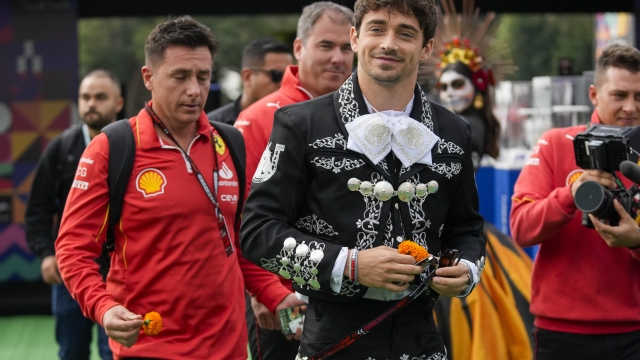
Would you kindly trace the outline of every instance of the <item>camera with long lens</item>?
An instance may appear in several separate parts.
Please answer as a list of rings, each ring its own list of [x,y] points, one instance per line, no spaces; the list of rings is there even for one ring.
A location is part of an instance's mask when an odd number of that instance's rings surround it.
[[[640,172],[636,164],[638,160],[638,153],[632,149],[640,146],[640,127],[623,127],[607,125],[594,125],[586,131],[577,135],[574,140],[574,148],[576,164],[585,170],[594,169],[606,171],[612,174],[620,187],[616,189],[608,189],[594,181],[588,181],[580,185],[575,194],[574,201],[578,209],[583,212],[582,221],[583,226],[594,228],[588,214],[592,214],[599,219],[608,221],[609,225],[614,226],[618,225],[620,218],[612,203],[616,198],[631,217],[635,219],[637,215],[640,192],[636,185],[626,189],[615,172],[620,171],[628,178],[636,183],[640,182],[637,178]]]

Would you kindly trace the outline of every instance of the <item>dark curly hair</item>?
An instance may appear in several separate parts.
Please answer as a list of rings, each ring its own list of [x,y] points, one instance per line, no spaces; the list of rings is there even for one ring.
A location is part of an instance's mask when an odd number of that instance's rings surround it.
[[[145,48],[145,61],[147,65],[157,64],[163,61],[166,48],[172,45],[180,45],[187,46],[193,49],[203,46],[208,48],[213,59],[218,49],[218,43],[208,27],[187,16],[182,17],[172,18],[156,26],[150,33],[146,41]]]
[[[411,17],[415,17],[419,23],[424,35],[423,46],[427,44],[430,39],[434,38],[438,23],[438,11],[435,0],[357,0],[354,6],[353,24],[359,32],[363,17],[369,12],[384,9],[390,14],[394,14],[398,13],[404,16]]]

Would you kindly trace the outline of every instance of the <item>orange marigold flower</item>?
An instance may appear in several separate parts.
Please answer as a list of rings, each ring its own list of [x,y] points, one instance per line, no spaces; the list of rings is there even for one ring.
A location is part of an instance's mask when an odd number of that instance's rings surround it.
[[[417,262],[421,261],[429,256],[429,254],[425,248],[414,242],[410,240],[406,240],[401,242],[397,249],[400,254],[407,254],[413,256]]]
[[[158,335],[162,329],[163,325],[163,322],[160,314],[154,311],[151,311],[144,316],[143,329],[145,335],[152,336]]]

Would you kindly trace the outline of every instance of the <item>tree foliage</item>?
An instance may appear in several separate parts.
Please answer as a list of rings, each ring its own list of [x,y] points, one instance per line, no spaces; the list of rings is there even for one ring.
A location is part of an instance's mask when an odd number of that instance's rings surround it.
[[[513,80],[531,80],[533,76],[558,75],[558,59],[569,58],[573,63],[573,73],[577,75],[594,67],[594,17],[589,14],[546,14],[532,15],[506,14],[499,17],[500,25],[497,35],[497,41],[507,43],[512,61],[520,69],[507,78]],[[140,70],[144,63],[144,44],[151,29],[165,18],[93,18],[80,20],[78,28],[80,77],[95,68],[106,68],[117,74],[125,85],[126,104],[125,111],[127,116],[133,116],[150,96],[142,81]],[[276,38],[292,46],[295,35],[298,15],[267,15],[263,16],[194,16],[197,20],[210,27],[220,44],[219,51],[215,58],[214,67],[217,73],[224,68],[239,70],[242,50],[247,43],[254,39],[267,36]]]
[[[531,80],[533,76],[558,75],[558,63],[560,59],[565,58],[571,59],[573,66],[573,75],[580,75],[583,71],[592,70],[594,66],[594,51],[595,23],[593,14],[553,14],[523,15],[509,14],[499,16],[500,24],[497,35],[497,40],[509,44],[511,58],[514,64],[520,69],[509,77],[510,80]]]
[[[140,69],[144,64],[144,46],[147,36],[156,24],[162,22],[165,18],[93,18],[89,19],[80,19],[78,27],[78,33],[80,73],[81,77],[97,67],[112,70],[124,82],[126,99],[125,112],[126,116],[134,116],[150,96],[142,81]],[[214,69],[231,68],[239,71],[242,51],[247,42],[260,37],[273,37],[291,45],[295,35],[298,15],[271,15],[267,16],[194,16],[197,20],[209,27],[221,45],[214,61]]]

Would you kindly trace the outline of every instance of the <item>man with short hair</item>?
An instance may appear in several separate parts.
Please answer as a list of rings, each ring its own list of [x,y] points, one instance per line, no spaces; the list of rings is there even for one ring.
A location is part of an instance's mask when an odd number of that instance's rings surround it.
[[[273,124],[273,115],[276,110],[287,105],[311,99],[337,90],[351,72],[354,55],[349,42],[349,29],[351,25],[352,11],[340,5],[330,2],[325,1],[314,3],[305,7],[298,22],[297,36],[294,42],[294,55],[299,65],[287,67],[282,82],[282,87],[274,93],[261,99],[239,114],[235,125],[243,134],[247,148],[247,186],[251,187],[251,178],[254,174],[263,151],[267,144]]]
[[[94,261],[101,253],[110,216],[109,175],[110,141],[105,134],[98,135],[84,153],[86,171],[78,172],[65,209],[56,248],[62,278],[86,316],[102,324],[111,340],[110,344],[117,360],[137,358],[247,360],[247,339],[244,312],[244,284],[240,267],[247,263],[240,255],[236,235],[240,220],[238,203],[241,199],[239,172],[244,171],[233,158],[231,150],[242,143],[225,143],[221,134],[233,131],[242,139],[234,128],[224,124],[211,125],[203,109],[208,94],[214,56],[219,45],[208,28],[188,16],[168,20],[156,26],[148,36],[145,47],[145,65],[142,69],[143,81],[152,98],[138,114],[127,121],[132,133],[135,155],[132,171],[124,193],[122,215],[113,231],[115,248],[111,255],[110,269],[105,285]],[[156,311],[162,317],[161,332],[156,336],[142,332],[143,314]],[[261,298],[264,288],[280,282],[274,277],[263,284],[246,283],[247,288]],[[158,322],[145,324],[155,328]],[[280,306],[289,307],[285,300]]]
[[[286,67],[293,64],[290,47],[275,39],[269,38],[261,38],[251,41],[244,49],[242,59],[242,68],[240,72],[243,86],[243,92],[236,100],[210,112],[207,115],[210,120],[233,125],[241,111],[265,96],[272,93],[280,88],[281,83]]]
[[[247,149],[247,190],[251,185],[251,181],[271,133],[274,112],[281,107],[314,98],[337,90],[351,72],[354,55],[350,45],[349,34],[353,12],[346,7],[330,2],[316,2],[305,7],[298,21],[297,36],[294,42],[294,54],[299,65],[287,67],[280,89],[256,102],[239,115],[235,125],[243,134]],[[247,305],[247,318],[249,329],[249,340],[253,357],[263,360],[293,358],[297,353],[299,342],[295,340],[287,341],[280,331],[280,322],[272,304],[262,304],[252,297]],[[282,286],[270,287],[271,298],[286,297],[295,299],[290,280],[282,279]]]
[[[335,92],[303,103],[291,105],[276,111],[271,137],[255,173],[244,216],[241,242],[246,258],[270,271],[294,280],[293,289],[309,301],[299,350],[298,359],[391,359],[446,359],[446,351],[433,319],[432,306],[439,293],[445,296],[467,296],[478,282],[484,259],[483,219],[478,213],[478,200],[470,148],[470,126],[445,108],[430,102],[416,82],[419,64],[430,56],[437,22],[437,8],[434,0],[358,0],[355,5],[350,38],[351,47],[358,54],[358,68]],[[438,256],[458,249],[457,261],[438,269],[432,282],[432,267],[423,270],[414,256],[399,253],[398,246],[406,240],[416,255],[429,253]],[[395,314],[389,313],[397,306],[406,306]],[[358,332],[369,322],[375,325]],[[375,319],[383,312],[385,320]]]
[[[80,308],[62,283],[58,270],[54,247],[54,242],[57,235],[62,214],[76,171],[83,172],[86,167],[78,165],[83,152],[93,138],[98,135],[103,127],[115,121],[118,112],[122,109],[124,100],[121,96],[120,82],[116,76],[107,70],[98,69],[91,72],[85,76],[79,87],[78,112],[84,124],[67,129],[64,134],[53,139],[44,151],[37,168],[26,210],[25,223],[27,243],[32,251],[42,259],[41,271],[44,282],[52,286],[52,310],[55,321],[56,340],[59,346],[59,358],[65,360],[89,360],[90,348],[94,322],[84,317]],[[98,328],[98,347],[102,360],[113,358],[104,329]]]
[[[592,359],[613,358],[621,360],[637,359],[640,352],[640,238],[638,225],[616,200],[614,206],[621,219],[618,226],[611,226],[592,215],[588,215],[596,230],[582,226],[582,212],[578,211],[574,199],[577,189],[587,181],[594,181],[609,189],[619,188],[612,174],[598,170],[583,170],[577,166],[574,156],[567,155],[574,153],[573,138],[588,128],[584,125],[554,129],[543,134],[516,183],[511,214],[511,227],[514,240],[521,246],[541,245],[533,267],[531,311],[535,316],[535,358],[539,360],[556,359]],[[600,124],[623,126],[640,126],[640,51],[630,46],[613,45],[604,50],[596,65],[595,84],[588,89],[591,100],[596,107],[589,126]],[[627,189],[632,182],[622,177],[623,184]]]

